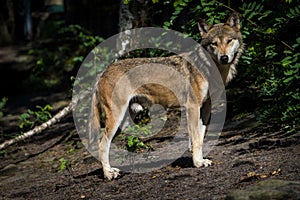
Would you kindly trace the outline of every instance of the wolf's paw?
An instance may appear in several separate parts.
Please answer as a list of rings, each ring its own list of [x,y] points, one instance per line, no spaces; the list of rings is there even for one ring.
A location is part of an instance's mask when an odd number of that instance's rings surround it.
[[[208,159],[204,159],[194,162],[195,167],[199,168],[200,167],[207,167],[211,165],[212,165],[212,161]]]
[[[103,169],[104,173],[104,177],[109,180],[111,180],[117,178],[120,174],[120,170],[116,168],[112,168],[104,170]]]

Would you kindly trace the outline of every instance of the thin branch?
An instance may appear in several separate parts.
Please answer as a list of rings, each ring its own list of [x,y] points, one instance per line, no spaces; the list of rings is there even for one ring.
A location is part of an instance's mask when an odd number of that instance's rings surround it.
[[[70,102],[66,107],[59,112],[52,118],[46,122],[23,134],[17,137],[10,140],[6,141],[0,145],[0,150],[5,148],[10,145],[14,144],[18,142],[26,139],[43,131],[59,121],[73,110],[74,102]]]
[[[282,44],[288,48],[293,51],[295,51],[295,49],[283,41],[278,38],[277,38]]]
[[[58,122],[62,119],[67,115],[72,112],[73,108],[77,105],[77,103],[89,94],[89,90],[87,90],[74,97],[73,98],[71,102],[69,104],[56,114],[56,115],[46,122],[23,134],[17,137],[10,140],[6,141],[1,144],[0,145],[0,150],[3,149],[8,146],[14,144],[18,142],[29,138],[44,131],[45,130]]]

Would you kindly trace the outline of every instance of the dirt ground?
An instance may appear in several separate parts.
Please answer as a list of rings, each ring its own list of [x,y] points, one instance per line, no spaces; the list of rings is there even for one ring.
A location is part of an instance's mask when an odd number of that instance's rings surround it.
[[[77,134],[71,114],[60,122],[44,132],[25,141],[8,147],[1,153],[0,174],[0,199],[7,199],[123,199],[224,199],[229,192],[235,189],[241,189],[267,179],[300,180],[300,133],[291,134],[274,130],[272,126],[262,126],[257,124],[252,115],[245,116],[239,119],[227,121],[217,145],[211,150],[207,157],[213,161],[213,165],[205,168],[194,168],[192,164],[191,153],[187,151],[173,163],[158,170],[146,173],[132,173],[124,172],[120,178],[110,181],[104,179],[100,164],[86,150]],[[25,110],[21,105],[14,105],[12,114],[0,119],[2,133],[16,132],[18,114]],[[37,99],[57,102],[57,111],[66,104],[64,100],[67,96],[63,93],[48,95]]]

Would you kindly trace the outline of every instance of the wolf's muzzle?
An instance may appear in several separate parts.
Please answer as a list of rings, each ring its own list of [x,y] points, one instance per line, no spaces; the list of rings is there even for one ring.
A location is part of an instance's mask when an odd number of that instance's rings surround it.
[[[222,64],[228,64],[229,57],[226,55],[224,55],[220,57],[220,60]]]

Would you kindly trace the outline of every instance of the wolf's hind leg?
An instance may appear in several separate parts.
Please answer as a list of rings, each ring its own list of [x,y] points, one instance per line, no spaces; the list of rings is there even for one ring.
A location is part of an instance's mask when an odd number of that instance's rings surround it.
[[[99,158],[102,165],[105,178],[109,180],[111,180],[118,177],[119,175],[120,170],[116,168],[112,168],[110,165],[109,160],[109,153],[112,140],[123,118],[125,114],[126,108],[127,107],[123,106],[124,109],[120,109],[115,113],[119,113],[118,116],[114,116],[110,108],[104,108],[106,114],[105,121],[105,129],[102,139],[98,141],[99,147]],[[116,117],[116,119],[113,118]]]

